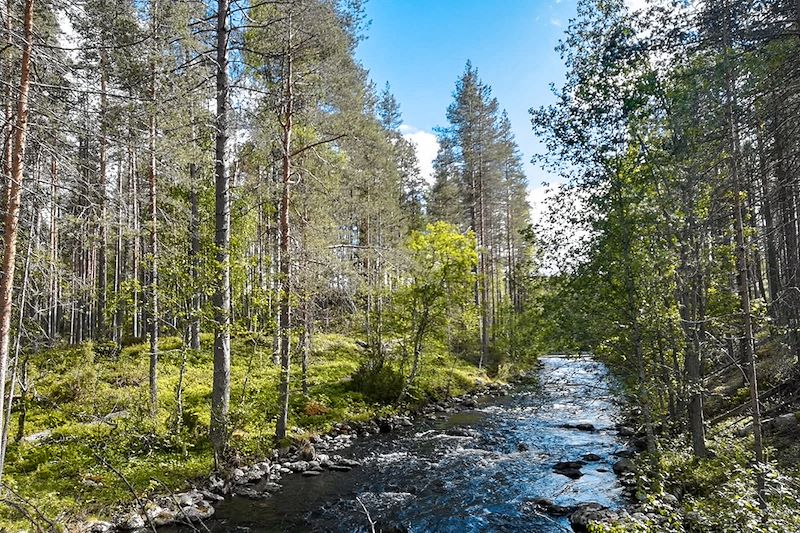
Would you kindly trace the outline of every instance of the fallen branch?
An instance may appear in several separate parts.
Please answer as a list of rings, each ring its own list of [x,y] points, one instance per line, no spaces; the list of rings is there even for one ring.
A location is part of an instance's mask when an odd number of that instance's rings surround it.
[[[152,532],[153,533],[157,533],[156,527],[149,516],[146,511],[145,505],[133,487],[124,475],[97,452],[90,448],[90,450],[97,460],[98,460],[107,468],[111,471],[125,484],[129,491],[133,496],[139,507],[143,517],[146,521]]]
[[[364,504],[361,499],[357,496],[356,497],[356,501],[359,503],[363,510],[370,525],[370,529],[371,533],[376,533],[375,524],[371,517],[369,512]]]

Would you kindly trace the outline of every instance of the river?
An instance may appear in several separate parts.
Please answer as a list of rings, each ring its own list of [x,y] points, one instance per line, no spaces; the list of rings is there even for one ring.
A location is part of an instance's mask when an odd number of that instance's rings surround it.
[[[543,499],[564,507],[592,501],[614,509],[623,505],[622,489],[611,467],[624,445],[616,435],[615,425],[620,415],[613,378],[603,364],[589,357],[551,357],[542,357],[539,371],[503,397],[483,397],[473,409],[419,418],[412,427],[355,441],[354,446],[336,453],[359,460],[363,465],[348,472],[327,472],[316,477],[286,476],[280,481],[282,488],[267,500],[259,501],[235,497],[219,505],[214,519],[207,524],[211,530],[255,533],[278,531],[371,531],[373,521],[375,531],[448,532],[520,531],[555,532],[571,531],[567,518],[548,513],[526,503]],[[583,460],[579,473],[569,477],[553,471],[557,462]]]

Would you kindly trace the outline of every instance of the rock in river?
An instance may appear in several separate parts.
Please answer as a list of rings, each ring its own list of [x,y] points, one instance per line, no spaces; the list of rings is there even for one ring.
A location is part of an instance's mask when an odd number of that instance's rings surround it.
[[[558,474],[563,475],[572,479],[577,479],[583,476],[583,474],[580,469],[585,465],[582,461],[567,461],[556,463],[553,468],[553,471]]]
[[[617,462],[613,466],[613,470],[615,474],[620,475],[631,473],[635,473],[636,468],[634,462],[630,459],[624,458]]]

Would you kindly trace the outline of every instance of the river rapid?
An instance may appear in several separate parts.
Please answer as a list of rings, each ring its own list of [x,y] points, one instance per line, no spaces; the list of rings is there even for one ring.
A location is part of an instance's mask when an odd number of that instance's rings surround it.
[[[503,396],[482,398],[470,409],[421,416],[409,427],[355,441],[347,448],[334,452],[359,461],[362,465],[347,472],[330,471],[314,477],[290,475],[280,479],[281,488],[265,501],[234,497],[216,506],[215,517],[206,524],[212,531],[233,531],[244,533],[283,531],[390,532],[509,532],[514,531],[555,532],[572,531],[567,518],[547,510],[549,505],[569,507],[592,501],[613,509],[623,506],[622,488],[611,468],[625,446],[614,428],[621,414],[614,379],[603,364],[588,357],[542,357],[540,369]],[[557,463],[580,461],[578,472]],[[544,499],[546,506],[531,504]]]

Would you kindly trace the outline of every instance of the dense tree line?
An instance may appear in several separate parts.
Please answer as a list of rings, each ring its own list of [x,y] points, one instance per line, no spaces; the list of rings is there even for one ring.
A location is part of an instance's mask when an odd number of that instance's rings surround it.
[[[264,413],[265,419],[277,416],[276,438],[285,438],[290,421],[290,396],[298,387],[307,396],[312,337],[317,331],[346,330],[362,339],[367,357],[358,379],[370,381],[389,371],[402,377],[395,401],[411,395],[429,339],[446,340],[449,351],[492,368],[518,356],[523,343],[514,318],[523,309],[532,263],[525,176],[508,119],[470,64],[457,85],[431,191],[420,175],[413,145],[401,135],[399,106],[388,88],[377,92],[353,54],[364,28],[362,5],[356,0],[227,1],[89,1],[67,4],[29,0],[4,3],[2,52],[4,263],[0,294],[0,408],[5,446],[12,418],[19,424],[18,440],[24,433],[26,407],[33,384],[27,370],[31,356],[57,346],[91,342],[95,352],[113,356],[123,346],[147,341],[149,412],[159,421],[160,337],[180,337],[186,350],[201,351],[201,333],[214,333],[209,433],[217,465],[230,456],[231,337],[247,338],[271,350],[271,363],[281,367],[279,413]],[[173,420],[180,422],[187,355],[184,349]],[[300,364],[300,380],[293,378],[292,364]]]
[[[571,179],[554,201],[553,220],[568,232],[551,232],[551,244],[567,268],[551,281],[552,296],[547,303],[552,339],[570,339],[571,347],[602,351],[625,363],[635,382],[649,452],[656,454],[655,432],[666,426],[665,436],[687,434],[695,457],[709,457],[708,441],[732,431],[728,425],[744,415],[751,423],[753,442],[752,492],[743,498],[762,511],[749,514],[755,527],[779,527],[794,512],[786,509],[767,456],[761,432],[761,419],[788,410],[786,390],[794,394],[798,349],[798,237],[797,98],[800,16],[796,3],[709,0],[684,4],[653,2],[643,12],[629,13],[622,2],[582,2],[559,48],[568,68],[566,84],[557,91],[555,105],[532,111],[534,129],[545,137],[549,153],[542,161]],[[708,420],[709,380],[736,368],[739,386],[749,399]],[[792,361],[775,375],[767,395],[759,389],[759,359],[777,355]],[[723,515],[706,517],[706,526],[733,527]]]

